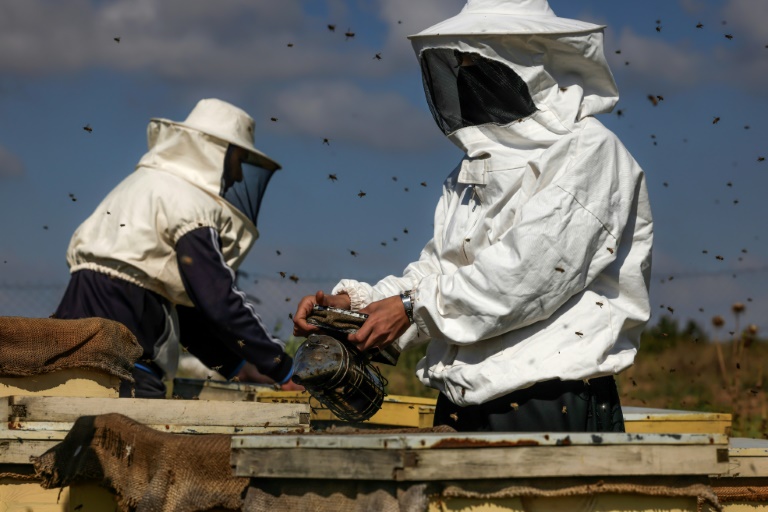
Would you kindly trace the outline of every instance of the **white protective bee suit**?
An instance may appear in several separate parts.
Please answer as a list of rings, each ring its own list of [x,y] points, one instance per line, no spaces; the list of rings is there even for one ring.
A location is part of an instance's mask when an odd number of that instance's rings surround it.
[[[412,289],[414,323],[396,343],[403,349],[414,343],[429,342],[426,357],[418,364],[417,375],[424,384],[439,390],[459,407],[480,404],[550,379],[574,381],[616,374],[633,364],[641,331],[650,317],[648,289],[651,263],[652,220],[643,171],[619,140],[593,116],[610,112],[618,100],[618,90],[603,54],[603,27],[556,17],[545,0],[469,0],[460,14],[410,37],[422,70],[427,99],[437,123],[451,141],[467,154],[445,181],[434,219],[434,236],[400,277],[388,276],[373,286],[352,280],[341,280],[332,293],[348,292],[353,310]],[[473,120],[461,88],[483,88],[487,118]],[[466,70],[486,77],[467,82]]]
[[[254,147],[254,121],[246,112],[226,102],[213,98],[200,100],[184,122],[155,118],[148,123],[148,150],[131,174],[115,187],[73,234],[67,253],[72,278],[56,312],[58,318],[104,317],[124,323],[136,336],[145,351],[134,372],[137,397],[162,397],[166,393],[161,380],[172,380],[178,361],[179,343],[224,377],[234,377],[247,361],[257,366],[260,372],[281,384],[291,377],[292,360],[284,351],[284,342],[272,336],[237,285],[235,272],[258,237],[257,216],[265,189],[278,164]]]

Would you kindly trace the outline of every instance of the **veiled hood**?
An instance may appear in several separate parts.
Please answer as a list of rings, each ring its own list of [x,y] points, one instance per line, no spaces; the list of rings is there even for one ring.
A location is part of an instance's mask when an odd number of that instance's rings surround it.
[[[220,100],[201,100],[183,123],[160,118],[152,119],[148,127],[148,151],[142,158],[137,167],[161,170],[179,176],[209,194],[234,216],[245,220],[249,230],[256,234],[256,219],[263,194],[274,170],[281,166],[253,146],[254,120],[240,109]],[[233,151],[241,147],[242,157],[233,157]]]
[[[617,87],[604,55],[603,27],[556,17],[545,0],[469,0],[466,6],[458,15],[410,37],[413,47],[424,69],[424,57],[432,50],[448,50],[477,55],[483,58],[499,62],[511,68],[527,85],[529,94],[538,110],[551,113],[569,130],[586,117],[611,111],[619,100]],[[425,80],[425,88],[429,89],[430,85]]]

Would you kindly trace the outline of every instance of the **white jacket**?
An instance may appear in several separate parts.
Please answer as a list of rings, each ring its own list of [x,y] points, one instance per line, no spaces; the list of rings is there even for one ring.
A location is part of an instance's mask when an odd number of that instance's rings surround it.
[[[193,306],[180,277],[175,249],[176,242],[189,231],[202,227],[212,227],[220,234],[223,256],[230,268],[237,269],[258,236],[257,228],[246,216],[220,196],[223,164],[228,142],[168,120],[154,119],[148,126],[148,151],[139,162],[135,171],[110,192],[92,214],[74,233],[67,252],[67,259],[71,273],[81,269],[90,269],[120,278],[159,294],[174,304]]]
[[[451,48],[504,62],[526,81],[538,111],[523,120],[503,126],[489,124],[458,129],[449,136],[467,155],[445,181],[434,219],[434,235],[422,251],[419,260],[407,266],[402,277],[389,276],[374,285],[343,279],[332,291],[349,293],[354,310],[410,289],[415,296],[414,325],[396,342],[404,349],[414,343],[430,341],[425,358],[418,364],[417,375],[424,384],[438,389],[459,406],[479,404],[547,379],[577,380],[617,373],[632,365],[639,345],[639,335],[650,316],[648,290],[651,264],[652,220],[643,171],[616,137],[591,115],[611,111],[619,96],[604,58],[601,31],[564,35],[485,35],[448,37],[441,33],[425,31],[412,39],[418,56],[433,48]]]

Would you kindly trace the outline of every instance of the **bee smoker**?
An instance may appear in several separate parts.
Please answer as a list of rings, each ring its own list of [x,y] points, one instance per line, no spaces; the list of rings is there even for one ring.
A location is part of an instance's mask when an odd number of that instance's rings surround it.
[[[331,336],[313,334],[300,346],[294,358],[294,382],[304,386],[314,398],[330,409],[336,416],[343,420],[353,422],[365,421],[375,414],[381,407],[385,394],[384,387],[387,383],[378,369],[370,363],[366,356],[348,342],[339,340]]]

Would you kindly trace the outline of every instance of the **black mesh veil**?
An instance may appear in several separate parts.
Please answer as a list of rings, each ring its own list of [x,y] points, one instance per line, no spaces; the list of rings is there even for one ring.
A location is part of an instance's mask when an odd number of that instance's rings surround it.
[[[225,159],[220,195],[244,214],[256,225],[261,202],[268,183],[274,172],[245,161],[239,161],[231,156],[233,152],[244,152],[241,148],[230,144]]]
[[[422,77],[429,107],[438,125],[446,135],[464,127],[490,123],[503,125],[528,116],[537,110],[524,81],[508,66],[500,62],[483,57],[475,53],[466,53],[447,48],[427,49],[421,55]]]

